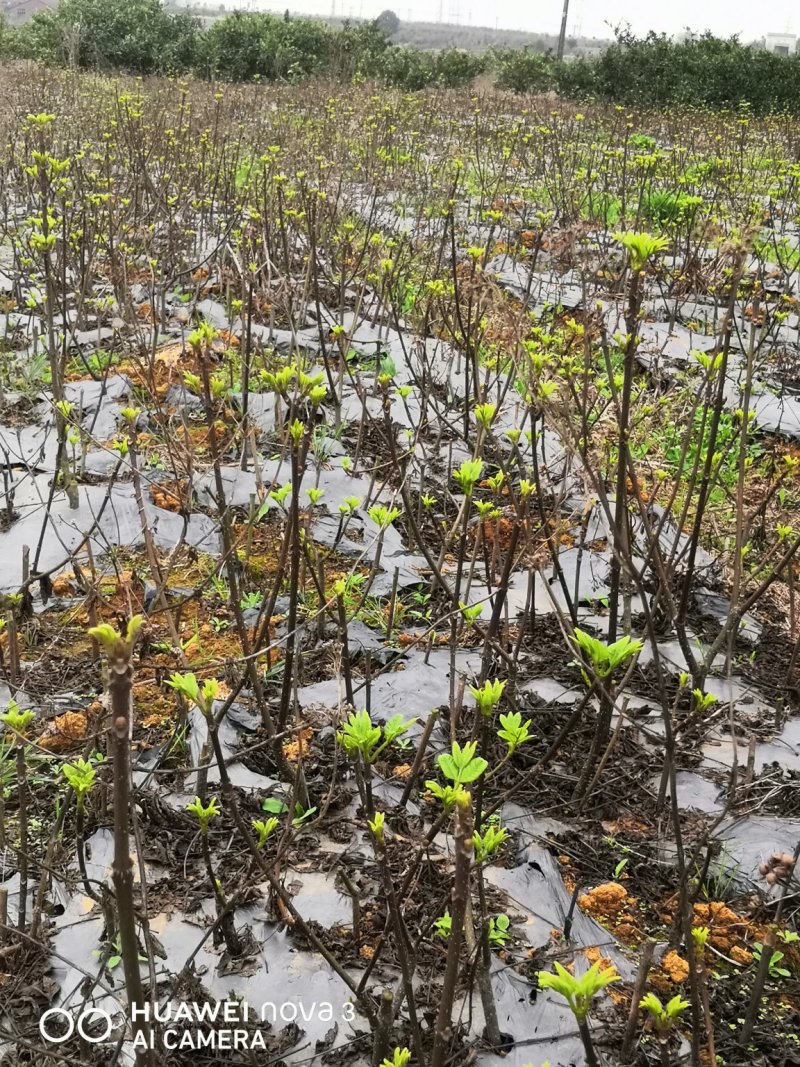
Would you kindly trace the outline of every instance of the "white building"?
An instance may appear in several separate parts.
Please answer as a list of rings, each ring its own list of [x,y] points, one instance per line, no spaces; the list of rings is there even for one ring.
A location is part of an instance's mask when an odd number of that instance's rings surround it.
[[[765,39],[765,47],[767,51],[777,54],[788,55],[794,53],[797,49],[797,35],[788,33],[768,33]]]

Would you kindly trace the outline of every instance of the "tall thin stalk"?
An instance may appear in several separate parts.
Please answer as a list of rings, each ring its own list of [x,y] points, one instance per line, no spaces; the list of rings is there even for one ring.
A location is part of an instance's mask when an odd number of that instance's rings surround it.
[[[452,1013],[458,978],[461,946],[469,896],[469,878],[473,855],[472,824],[472,799],[469,793],[462,792],[456,801],[455,816],[455,861],[453,887],[451,897],[451,925],[444,979],[435,1027],[434,1040],[430,1067],[443,1067],[452,1035]]]
[[[143,622],[141,615],[130,619],[124,638],[108,624],[101,624],[88,632],[104,649],[107,659],[107,690],[110,698],[111,720],[108,734],[111,757],[114,794],[114,851],[112,878],[115,893],[116,917],[129,1011],[135,1037],[144,1036],[145,1044],[149,1050],[149,1028],[145,1021],[146,1006],[139,964],[139,949],[136,928],[133,869],[130,838],[131,802],[131,768],[130,745],[133,715],[132,689],[133,679],[132,651]],[[153,1054],[138,1047],[136,1055],[137,1067],[150,1067]]]

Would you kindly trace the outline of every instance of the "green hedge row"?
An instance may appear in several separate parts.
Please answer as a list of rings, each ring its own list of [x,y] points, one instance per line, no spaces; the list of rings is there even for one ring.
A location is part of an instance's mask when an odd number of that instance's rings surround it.
[[[623,34],[599,56],[559,63],[551,56],[530,50],[496,49],[482,55],[458,50],[426,51],[391,45],[386,33],[386,17],[336,29],[316,20],[239,12],[220,18],[205,30],[191,14],[170,11],[158,0],[63,0],[55,11],[39,13],[26,25],[14,30],[0,23],[0,56],[33,59],[50,64],[67,63],[85,68],[126,70],[138,74],[195,72],[198,76],[238,80],[291,80],[317,75],[346,79],[358,77],[380,80],[412,92],[433,85],[456,87],[471,84],[479,74],[490,71],[496,86],[521,93],[554,90],[566,96],[642,106],[734,107],[746,101],[755,112],[800,111],[800,55],[776,55],[731,39],[723,40],[706,35],[682,44],[652,33],[642,39]]]
[[[13,29],[0,23],[0,57],[33,59],[48,64],[68,64],[90,69],[122,70],[137,74],[171,74],[192,72],[200,76],[236,80],[295,80],[315,75],[349,79],[355,76],[384,80],[409,91],[436,85],[455,87],[467,84],[486,68],[486,57],[453,49],[433,52],[391,46],[379,20],[333,28],[320,21],[258,13],[235,13],[216,20],[206,29],[189,13],[170,11],[158,0],[62,0],[56,10],[36,14],[28,24]]]

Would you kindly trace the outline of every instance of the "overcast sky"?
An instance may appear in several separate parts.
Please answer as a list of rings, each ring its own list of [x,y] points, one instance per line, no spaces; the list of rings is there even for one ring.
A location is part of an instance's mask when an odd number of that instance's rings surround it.
[[[612,36],[607,23],[629,22],[634,30],[641,33],[651,29],[673,33],[689,27],[697,32],[708,29],[721,36],[738,33],[747,40],[772,32],[800,32],[800,7],[795,0],[774,0],[762,7],[751,0],[666,0],[650,4],[637,0],[570,0],[569,33],[590,36]],[[452,22],[533,31],[557,33],[560,23],[563,0],[228,0],[226,7],[235,7],[283,10],[288,6],[293,12],[311,14],[330,14],[335,3],[336,15],[373,17],[386,7],[392,8],[403,19]]]

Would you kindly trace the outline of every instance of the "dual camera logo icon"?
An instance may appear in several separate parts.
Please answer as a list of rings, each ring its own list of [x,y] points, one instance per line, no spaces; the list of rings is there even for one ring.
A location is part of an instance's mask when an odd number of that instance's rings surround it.
[[[88,1043],[101,1043],[109,1039],[114,1027],[111,1015],[105,1010],[98,1008],[86,1008],[76,1017],[64,1008],[54,1007],[44,1012],[39,1023],[40,1033],[45,1040],[54,1044],[62,1044],[69,1040],[75,1032]],[[100,1035],[87,1033],[86,1027],[99,1018],[105,1020],[105,1029]],[[66,1032],[61,1032],[61,1026],[57,1024],[59,1020],[66,1024]]]

